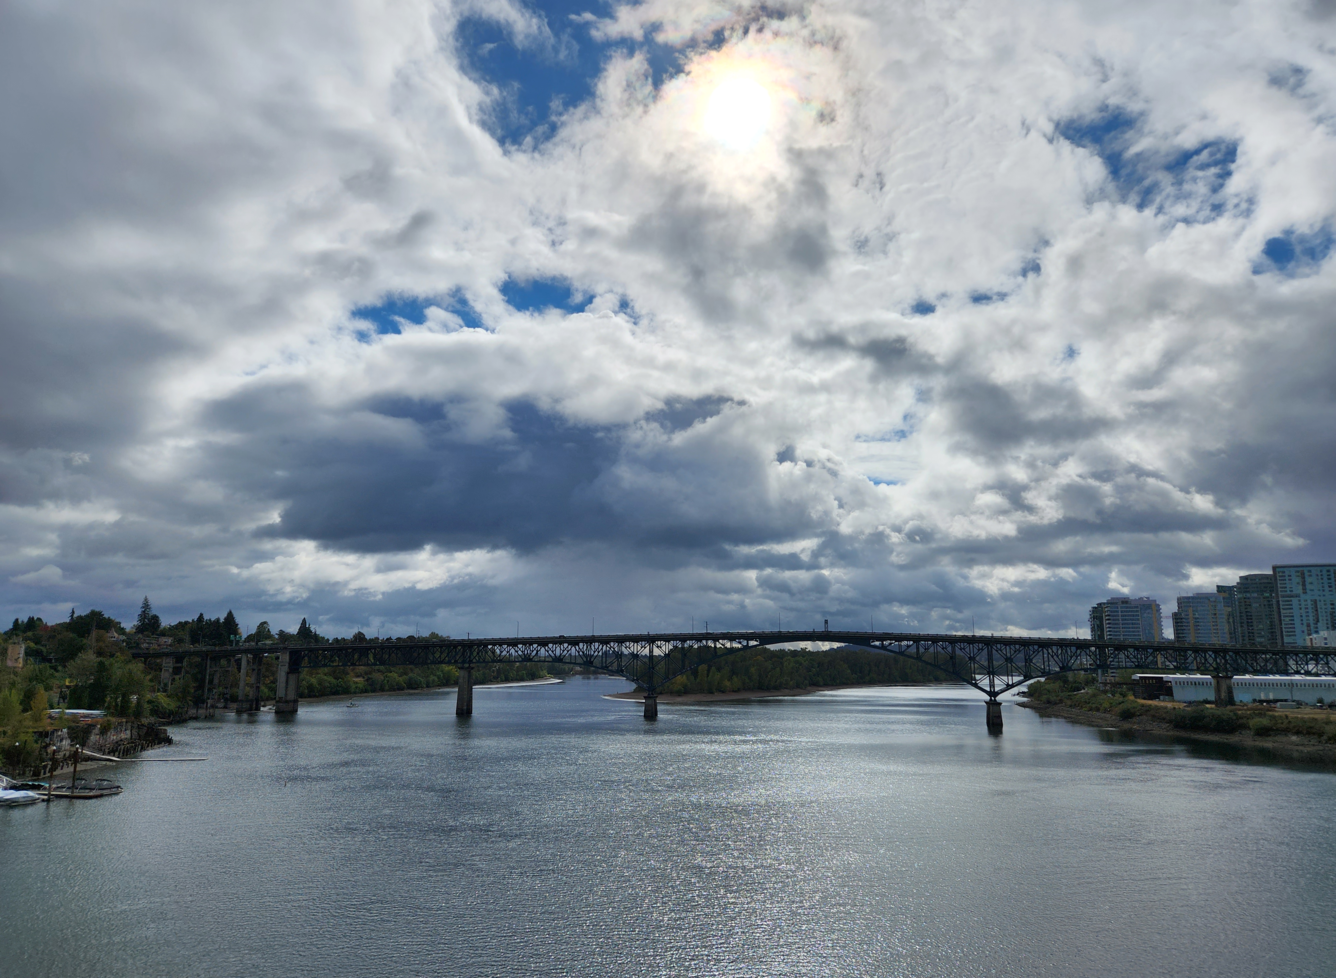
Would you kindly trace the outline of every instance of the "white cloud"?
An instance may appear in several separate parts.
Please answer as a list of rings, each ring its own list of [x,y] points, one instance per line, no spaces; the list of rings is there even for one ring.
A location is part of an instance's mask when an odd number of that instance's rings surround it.
[[[1309,19],[1307,5],[1247,2],[1218,17],[1214,4],[697,4],[617,5],[597,30],[680,47],[683,69],[656,86],[648,55],[608,53],[592,99],[555,118],[548,140],[502,149],[487,132],[490,100],[515,97],[506,84],[475,81],[452,32],[463,17],[489,16],[535,55],[572,63],[567,30],[518,5],[242,5],[154,14],[113,3],[88,11],[18,4],[0,46],[0,85],[37,94],[0,112],[11,139],[0,177],[22,191],[0,217],[0,388],[22,409],[0,419],[0,563],[21,605],[57,561],[102,603],[130,611],[146,590],[167,614],[230,604],[266,615],[310,605],[326,620],[360,621],[363,611],[499,629],[522,602],[553,632],[590,610],[611,626],[710,614],[742,626],[778,612],[889,616],[931,625],[1057,631],[1110,588],[1162,597],[1222,573],[1301,556],[1331,559],[1336,347],[1330,343],[1331,259],[1296,278],[1257,268],[1267,240],[1293,232],[1317,236],[1336,219],[1336,75],[1325,52],[1336,23]],[[698,123],[714,84],[739,69],[771,86],[773,121],[749,155],[713,144]],[[564,279],[591,303],[584,311],[511,309],[497,288],[508,278]],[[426,322],[381,337],[350,314],[388,294],[422,297]],[[1117,112],[1127,131],[1098,136]],[[103,57],[78,58],[93,37]]]
[[[54,586],[67,583],[60,568],[52,564],[47,564],[37,570],[24,574],[14,576],[10,578],[13,583],[30,586]]]

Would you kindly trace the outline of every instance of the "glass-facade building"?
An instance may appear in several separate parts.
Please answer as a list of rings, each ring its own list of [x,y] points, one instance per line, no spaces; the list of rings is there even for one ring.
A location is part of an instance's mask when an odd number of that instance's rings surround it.
[[[1092,607],[1089,616],[1091,638],[1097,641],[1120,642],[1163,642],[1162,615],[1158,602],[1148,597],[1131,598],[1114,596]]]
[[[1228,596],[1219,592],[1209,592],[1177,597],[1178,610],[1172,614],[1174,641],[1178,643],[1224,645],[1232,644]]]
[[[1336,564],[1312,565],[1277,565],[1272,568],[1276,587],[1280,629],[1284,647],[1306,647],[1309,637],[1324,631],[1336,630]]]

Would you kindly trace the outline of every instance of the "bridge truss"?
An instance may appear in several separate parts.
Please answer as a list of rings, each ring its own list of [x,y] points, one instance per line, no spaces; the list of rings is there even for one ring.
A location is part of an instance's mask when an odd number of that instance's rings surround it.
[[[391,641],[378,643],[272,647],[268,646],[203,647],[136,651],[134,656],[147,659],[188,655],[220,660],[233,656],[279,655],[277,710],[295,713],[301,669],[449,665],[461,669],[457,713],[472,713],[472,668],[500,663],[545,663],[565,665],[624,677],[645,692],[645,718],[657,717],[657,695],[671,680],[719,659],[752,649],[792,646],[852,647],[897,655],[935,669],[947,678],[968,684],[989,698],[989,727],[1002,724],[996,697],[1033,679],[1066,673],[1120,670],[1191,672],[1226,678],[1242,674],[1336,675],[1336,650],[1317,648],[1258,648],[1160,643],[1127,644],[1075,639],[822,630],[667,633]]]

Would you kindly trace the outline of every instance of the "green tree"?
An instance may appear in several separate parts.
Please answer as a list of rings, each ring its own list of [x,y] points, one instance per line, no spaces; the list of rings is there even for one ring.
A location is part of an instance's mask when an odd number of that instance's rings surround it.
[[[70,662],[83,653],[88,647],[87,641],[75,634],[62,630],[49,645],[56,662],[63,663]]]
[[[239,635],[241,632],[233,611],[229,608],[223,620],[223,628],[227,639],[234,635]]]
[[[157,634],[161,627],[161,620],[153,611],[149,598],[145,594],[136,622],[136,633],[143,635],[152,635]]]
[[[315,634],[308,624],[307,620],[303,617],[296,634],[299,642],[303,644],[311,644]]]

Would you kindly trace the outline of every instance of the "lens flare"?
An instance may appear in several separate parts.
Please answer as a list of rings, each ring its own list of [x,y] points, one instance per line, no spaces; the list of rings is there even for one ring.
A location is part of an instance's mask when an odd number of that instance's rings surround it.
[[[765,134],[771,119],[772,105],[769,90],[751,76],[738,74],[722,80],[709,97],[702,119],[702,128],[706,134],[734,151],[749,150]]]

